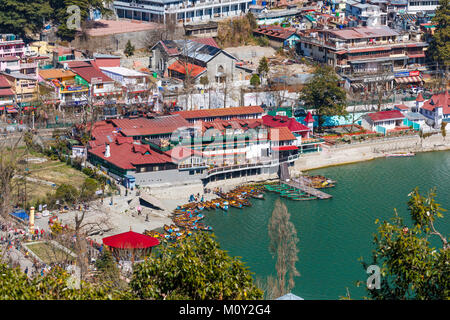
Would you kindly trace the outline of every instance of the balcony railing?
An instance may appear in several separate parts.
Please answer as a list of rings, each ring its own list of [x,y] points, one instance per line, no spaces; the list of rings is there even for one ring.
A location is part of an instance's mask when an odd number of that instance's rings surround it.
[[[395,40],[387,41],[386,40],[382,41],[369,42],[357,43],[338,43],[334,41],[333,42],[334,38],[332,38],[327,41],[323,40],[324,39],[310,37],[300,36],[300,41],[308,43],[316,44],[320,46],[327,47],[331,48],[335,50],[343,49],[366,48],[373,48],[385,46],[391,46],[393,47],[406,44],[419,44],[424,46],[428,45],[424,42],[411,40],[404,41],[399,39]]]
[[[239,164],[214,168],[208,171],[207,174],[208,177],[216,174],[230,172],[243,170],[248,169],[255,169],[265,167],[269,167],[276,166],[284,162],[291,162],[296,160],[299,158],[299,154],[295,154],[287,157],[284,157],[267,161],[263,161],[256,163]]]

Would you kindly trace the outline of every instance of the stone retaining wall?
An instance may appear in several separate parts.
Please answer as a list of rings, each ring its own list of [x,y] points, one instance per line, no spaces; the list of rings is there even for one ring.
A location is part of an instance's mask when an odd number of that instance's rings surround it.
[[[437,134],[421,140],[420,136],[414,136],[390,139],[385,139],[378,141],[365,142],[348,145],[344,145],[336,147],[324,147],[322,153],[312,153],[303,155],[296,161],[294,166],[291,170],[292,173],[324,167],[351,163],[370,160],[381,157],[384,157],[386,153],[399,152],[422,152],[444,150],[450,150],[450,137],[444,139],[441,134]]]

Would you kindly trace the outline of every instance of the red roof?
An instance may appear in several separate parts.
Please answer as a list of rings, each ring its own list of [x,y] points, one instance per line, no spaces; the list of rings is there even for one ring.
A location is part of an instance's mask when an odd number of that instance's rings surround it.
[[[443,111],[443,114],[450,114],[450,95],[448,91],[445,92],[433,95],[429,100],[425,101],[422,107],[422,108],[427,110],[429,111],[433,111],[437,107],[442,107]]]
[[[128,136],[142,136],[162,134],[169,134],[173,132],[177,129],[181,127],[186,127],[191,126],[184,118],[179,115],[170,115],[157,117],[151,119],[147,118],[125,119],[113,119],[109,120],[115,127],[119,128],[123,135]]]
[[[103,73],[99,68],[93,66],[89,66],[91,67],[87,67],[75,68],[72,70],[82,78],[88,82],[91,83],[92,78],[100,78],[102,82],[114,82],[114,81]]]
[[[74,60],[72,61],[61,61],[61,63],[67,64],[69,68],[77,68],[86,67],[90,67],[92,66],[90,62],[78,60]]]
[[[367,52],[384,51],[388,51],[392,49],[389,47],[371,47],[373,48],[356,49],[355,50],[351,49],[348,51],[351,53],[360,53]],[[370,57],[371,56],[367,57],[370,58]]]
[[[165,152],[168,156],[172,158],[173,161],[179,161],[192,156],[194,155],[202,157],[204,157],[203,153],[192,149],[180,146],[176,146],[176,147],[172,149]]]
[[[181,62],[177,60],[173,64],[168,67],[168,70],[175,71],[182,74],[186,75],[186,73],[188,73],[190,77],[194,78],[205,71],[207,69],[206,68],[193,64]]]
[[[0,73],[0,88],[10,88],[11,86],[7,79],[2,75]]]
[[[105,245],[116,248],[125,249],[138,249],[149,248],[157,245],[160,243],[158,239],[153,237],[148,236],[143,234],[137,233],[130,230],[130,231],[123,233],[103,238],[102,240]]]
[[[217,43],[214,39],[215,38],[210,37],[208,38],[200,38],[192,39],[193,41],[207,45],[215,47],[220,49]]]
[[[425,101],[424,97],[423,97],[422,93],[419,93],[416,99],[417,102],[421,102]]]
[[[230,116],[244,115],[251,114],[261,114],[265,111],[259,106],[244,106],[242,107],[235,107],[225,108],[209,109],[195,110],[174,112],[173,114],[177,114],[181,115],[184,119],[209,118],[213,117]]]
[[[291,132],[307,131],[311,130],[306,126],[296,121],[294,118],[290,118],[286,116],[274,116],[266,115],[262,117],[263,121],[263,124],[269,127],[288,127]]]
[[[374,122],[387,120],[402,119],[406,117],[398,110],[391,110],[389,111],[382,111],[373,113],[369,113],[368,115]]]
[[[269,131],[269,137],[268,135],[269,140],[274,141],[285,141],[296,140],[296,138],[292,133],[287,127],[280,127],[276,128],[270,128]]]
[[[217,119],[213,121],[201,121],[202,129],[202,133],[210,129],[216,129],[221,132],[227,129],[240,130],[245,131],[249,129],[254,129],[262,125],[262,119],[241,119],[221,120]]]
[[[254,32],[255,33],[283,40],[287,39],[294,34],[296,32],[279,26],[267,25],[262,25],[257,28]]]
[[[312,115],[311,112],[308,112],[304,120],[306,123],[314,122],[316,120],[314,120]]]
[[[104,144],[93,148],[88,152],[114,165],[119,168],[130,170],[136,169],[135,165],[152,164],[172,163],[171,159],[165,154],[159,153],[153,150],[147,145],[139,145],[132,143],[125,143],[119,144],[116,142],[110,144],[110,157],[104,157],[106,147]]]
[[[6,89],[0,88],[0,96],[14,96],[14,92],[9,88],[4,88]]]

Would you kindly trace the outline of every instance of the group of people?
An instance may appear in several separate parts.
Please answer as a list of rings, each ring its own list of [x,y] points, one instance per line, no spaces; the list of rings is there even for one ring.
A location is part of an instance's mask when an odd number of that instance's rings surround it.
[[[204,197],[202,194],[200,198],[200,193],[197,193],[197,195],[190,195],[189,202],[204,202]]]

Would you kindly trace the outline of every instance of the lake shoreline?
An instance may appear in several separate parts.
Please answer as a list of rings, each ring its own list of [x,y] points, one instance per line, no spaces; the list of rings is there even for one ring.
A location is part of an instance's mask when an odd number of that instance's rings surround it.
[[[406,137],[369,142],[345,145],[337,147],[324,147],[320,153],[314,153],[303,155],[297,160],[291,172],[298,174],[302,172],[307,171],[342,165],[351,164],[372,160],[385,157],[387,153],[406,152],[421,153],[426,152],[445,151],[450,150],[450,139],[446,139],[440,135],[435,135],[422,140],[419,136]]]

